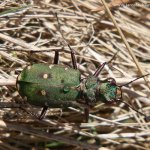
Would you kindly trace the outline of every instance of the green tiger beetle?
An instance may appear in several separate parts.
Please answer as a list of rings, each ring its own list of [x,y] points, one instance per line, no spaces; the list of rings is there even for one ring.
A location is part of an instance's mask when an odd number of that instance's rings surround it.
[[[137,80],[146,76],[150,75],[150,73],[135,79],[123,85],[117,85],[114,78],[108,78],[102,81],[98,77],[106,64],[110,62],[106,62],[100,65],[99,66],[93,75],[88,76],[87,78],[81,79],[81,74],[78,69],[76,59],[75,52],[67,42],[67,45],[70,50],[71,58],[73,67],[71,69],[67,66],[58,64],[59,60],[59,51],[55,51],[54,61],[53,64],[34,64],[26,67],[17,78],[16,85],[18,91],[22,98],[26,100],[30,104],[35,106],[39,106],[43,108],[40,115],[37,117],[41,120],[44,116],[48,108],[60,108],[75,107],[84,106],[85,120],[88,121],[89,113],[89,108],[95,105],[97,101],[101,101],[105,103],[110,102],[122,102],[133,109],[137,112],[145,117],[148,121],[150,118],[141,112],[133,108],[128,104],[122,100],[122,87],[128,85]],[[65,39],[62,34],[61,32],[63,39]]]
[[[150,73],[135,79],[123,85],[117,85],[114,78],[108,78],[102,81],[98,77],[105,65],[110,62],[106,62],[100,65],[99,66],[93,75],[86,77],[88,78],[81,79],[81,74],[78,69],[74,50],[68,45],[71,51],[71,55],[72,63],[73,68],[69,68],[68,66],[58,64],[59,58],[59,52],[55,51],[54,61],[53,64],[35,64],[28,66],[24,69],[18,77],[16,84],[19,94],[31,105],[43,107],[40,116],[37,118],[41,119],[44,117],[46,112],[48,108],[61,108],[72,107],[78,107],[81,105],[86,106],[84,107],[85,117],[86,121],[88,121],[89,112],[89,108],[95,105],[96,102],[101,101],[105,103],[110,102],[117,102],[119,101],[125,103],[129,107],[133,109],[137,112],[142,115],[148,120],[150,118],[141,112],[137,111],[128,104],[122,100],[122,92],[121,87],[125,86],[137,80],[146,76],[150,75]]]

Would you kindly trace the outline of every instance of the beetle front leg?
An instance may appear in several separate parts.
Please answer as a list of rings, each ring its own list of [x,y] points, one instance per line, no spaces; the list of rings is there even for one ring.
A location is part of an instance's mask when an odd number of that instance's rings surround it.
[[[98,77],[98,76],[102,70],[105,66],[107,64],[109,64],[113,61],[111,60],[115,60],[114,59],[117,55],[119,51],[118,50],[108,62],[105,62],[99,65],[99,66],[93,75],[94,77]]]
[[[107,63],[108,62],[104,62],[104,63],[99,65],[99,66],[93,75],[94,77],[98,77],[98,76],[104,67]]]
[[[57,49],[55,52],[54,60],[53,64],[58,64],[59,60],[59,51]]]

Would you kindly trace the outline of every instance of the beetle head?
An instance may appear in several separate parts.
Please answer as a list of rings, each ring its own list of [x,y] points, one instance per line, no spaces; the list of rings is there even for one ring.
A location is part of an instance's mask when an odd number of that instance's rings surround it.
[[[150,75],[150,74],[145,74],[147,75],[144,75],[133,80],[123,85],[117,85],[115,79],[111,78],[109,78],[104,81],[99,81],[100,84],[99,85],[97,89],[97,93],[96,95],[98,100],[100,100],[104,102],[104,103],[108,102],[112,102],[114,101],[119,102],[119,101],[123,103],[127,106],[129,107],[138,113],[144,116],[145,118],[145,120],[150,121],[150,116],[147,116],[143,113],[135,109],[130,105],[124,101],[123,102],[122,93],[122,89],[120,89],[124,86],[126,86],[132,83],[137,80],[146,76]]]
[[[99,85],[97,89],[97,93],[96,95],[98,100],[100,100],[106,103],[107,102],[112,102],[118,100],[120,100],[122,97],[122,92],[120,87],[119,86],[118,87],[114,78],[109,78],[103,81],[101,81],[100,80]]]

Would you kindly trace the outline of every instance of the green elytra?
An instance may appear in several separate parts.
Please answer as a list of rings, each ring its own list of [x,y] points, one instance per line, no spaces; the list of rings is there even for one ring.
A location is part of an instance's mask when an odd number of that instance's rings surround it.
[[[58,107],[62,107],[62,108],[71,106],[72,104],[73,106],[72,101],[80,101],[84,96],[85,102],[85,104],[89,102],[90,103],[94,102],[101,100],[105,102],[106,101],[111,101],[116,98],[116,96],[117,86],[113,85],[108,82],[100,83],[102,82],[98,80],[98,78],[93,76],[89,76],[88,78],[81,81],[81,75],[79,71],[65,66],[54,64],[55,65],[43,64],[34,64],[34,65],[26,67],[18,77],[17,83],[17,87],[19,92],[22,97],[26,97],[28,102],[33,105],[45,107],[43,106],[53,107],[51,108]]]
[[[34,64],[34,65],[26,67],[19,76],[18,79],[17,84],[20,95],[24,97],[26,96],[29,103],[33,105],[40,106],[45,107],[43,106],[56,107],[68,107],[67,104],[78,97],[79,89],[78,87],[80,83],[80,72],[71,68],[69,68],[66,66],[59,65],[53,64],[55,65],[43,64]]]

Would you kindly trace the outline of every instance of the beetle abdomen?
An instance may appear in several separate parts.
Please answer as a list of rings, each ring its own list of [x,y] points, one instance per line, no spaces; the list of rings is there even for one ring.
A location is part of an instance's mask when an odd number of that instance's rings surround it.
[[[18,77],[17,82],[17,86],[19,93],[22,97],[26,97],[28,102],[33,105],[39,106],[43,106],[47,105],[50,107],[61,107],[61,102],[64,101],[72,101],[77,99],[79,93],[78,89],[80,82],[80,72],[77,70],[64,66],[51,64],[52,65],[44,64],[34,64],[34,65],[26,67],[21,73]]]

